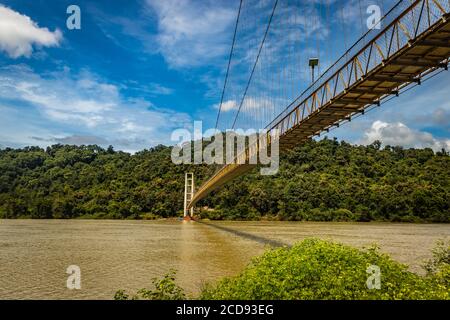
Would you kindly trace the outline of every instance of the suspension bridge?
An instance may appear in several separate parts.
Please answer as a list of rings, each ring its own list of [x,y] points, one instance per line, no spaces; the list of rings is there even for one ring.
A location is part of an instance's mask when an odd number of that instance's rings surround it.
[[[226,76],[217,118],[216,127],[222,130],[240,128],[266,128],[268,143],[278,138],[281,153],[312,138],[337,127],[378,107],[385,102],[448,68],[450,53],[450,0],[436,0],[398,1],[387,6],[383,1],[373,1],[386,13],[370,28],[366,27],[366,9],[370,3],[362,1],[311,1],[289,0],[257,1],[241,0],[239,6]],[[195,204],[214,190],[255,167],[247,162],[258,150],[258,145],[248,145],[244,151],[236,155],[234,163],[224,165],[195,191],[193,176],[186,180],[185,215],[189,215]],[[349,46],[351,39],[355,34],[360,37]]]

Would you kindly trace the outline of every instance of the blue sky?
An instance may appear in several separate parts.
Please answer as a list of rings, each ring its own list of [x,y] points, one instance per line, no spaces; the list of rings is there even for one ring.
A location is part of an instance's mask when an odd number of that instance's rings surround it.
[[[195,120],[204,120],[204,128],[214,128],[239,1],[235,0],[136,0],[96,1],[0,0],[0,148],[33,145],[45,146],[57,143],[113,145],[117,149],[133,152],[159,144],[174,144],[170,140],[171,131],[178,128],[190,128]],[[368,143],[381,138],[385,143],[434,148],[450,147],[449,115],[450,105],[448,97],[450,74],[445,72],[375,111],[334,131],[330,135],[356,143]],[[281,0],[280,11],[297,9],[299,22],[308,14],[317,16],[316,28],[320,31],[321,39],[317,42],[310,41],[298,42],[306,57],[314,54],[318,45],[334,44],[334,53],[324,50],[317,52],[324,66],[343,50],[343,43],[357,38],[364,28],[359,23],[360,17],[354,9],[356,1],[344,1],[343,6],[347,24],[340,33],[332,12],[327,16],[322,1],[307,1],[309,8],[300,1]],[[223,119],[231,118],[256,51],[272,1],[248,0],[248,11],[244,12],[228,90],[225,97],[226,109],[223,113]],[[68,30],[66,26],[66,9],[71,3],[81,7],[81,30]],[[295,79],[300,84],[291,91],[294,96],[309,84],[306,74]],[[328,1],[333,6],[339,7],[339,1]],[[391,1],[384,1],[386,8]]]

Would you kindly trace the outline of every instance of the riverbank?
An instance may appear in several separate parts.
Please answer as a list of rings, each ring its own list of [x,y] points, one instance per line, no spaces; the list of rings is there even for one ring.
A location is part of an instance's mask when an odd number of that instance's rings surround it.
[[[350,220],[342,219],[328,220],[318,219],[306,220],[284,219],[277,216],[264,216],[257,218],[250,219],[238,218],[222,218],[216,219],[207,217],[203,218],[200,216],[196,216],[191,220],[195,221],[228,222],[302,222],[321,222],[328,223],[332,222],[341,223],[394,223],[417,224],[450,224],[450,221],[433,221],[425,219],[404,219],[388,220],[384,219],[368,220]],[[70,218],[40,218],[29,216],[20,216],[8,218],[0,218],[0,219],[11,220],[102,220],[106,221],[110,220],[121,221],[183,221],[183,216],[166,217],[162,217],[151,215],[121,217],[106,214],[104,215],[86,215]]]

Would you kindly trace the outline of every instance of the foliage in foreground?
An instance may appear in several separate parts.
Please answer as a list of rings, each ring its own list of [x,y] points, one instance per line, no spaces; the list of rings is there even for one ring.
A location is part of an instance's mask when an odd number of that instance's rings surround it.
[[[442,280],[450,274],[439,276],[431,272],[427,277],[422,277],[414,273],[407,271],[407,267],[391,259],[388,255],[380,253],[376,248],[361,250],[340,244],[314,239],[309,239],[297,244],[291,248],[284,248],[268,251],[262,256],[256,259],[238,276],[223,279],[214,286],[206,286],[201,295],[201,299],[449,299],[449,293],[450,287]],[[381,289],[368,289],[366,282],[369,276],[366,269],[373,264],[379,267],[381,272]],[[441,268],[447,263],[439,263],[437,270]]]
[[[420,276],[414,273],[407,271],[407,267],[391,259],[388,255],[380,253],[377,248],[373,247],[365,250],[361,250],[344,245],[315,239],[307,239],[290,248],[284,248],[269,250],[261,256],[256,258],[237,276],[224,278],[215,284],[209,284],[205,286],[200,294],[199,299],[216,300],[230,299],[234,300],[279,299],[286,300],[309,299],[341,299],[345,300],[370,299],[450,299],[450,260],[450,246],[442,244],[435,249],[433,258],[425,266],[428,271],[427,276]],[[379,266],[381,273],[381,289],[368,289],[367,284],[368,277],[367,268],[372,265]],[[139,298],[150,299],[154,297],[165,299],[184,299],[183,295],[173,294],[170,289],[167,294],[161,294],[139,295],[140,292],[155,292],[151,290],[142,289],[138,292]],[[163,279],[168,279],[171,288],[176,287],[172,272]],[[116,299],[122,299],[124,294],[122,290],[116,294]],[[154,282],[156,289],[158,282]]]
[[[427,271],[427,275],[433,277],[436,281],[450,290],[450,242],[446,243],[441,240],[433,251],[433,258],[428,261],[424,266],[425,270]]]
[[[139,300],[143,299],[148,300],[182,300],[186,298],[184,291],[184,289],[179,286],[175,283],[175,276],[176,272],[173,270],[171,270],[160,279],[154,278],[152,279],[153,289],[149,289],[143,288],[138,291],[131,299],[135,300]],[[123,290],[118,290],[113,298],[116,300],[127,300],[131,297]]]
[[[374,220],[412,222],[426,221],[435,222],[450,222],[450,157],[446,151],[436,152],[430,149],[408,149],[386,146],[382,149],[378,141],[368,146],[356,146],[334,140],[325,139],[319,142],[311,141],[282,155],[279,174],[272,176],[261,176],[258,170],[250,172],[208,196],[198,207],[205,206],[211,208],[200,213],[203,218],[217,219],[256,220],[260,219],[322,221],[369,221]],[[184,172],[193,171],[198,183],[210,177],[216,169],[214,166],[200,165],[193,166],[172,164],[170,156],[171,148],[160,146],[131,155],[127,153],[114,151],[112,147],[106,149],[96,146],[71,146],[55,145],[46,149],[34,147],[0,150],[0,218],[73,218],[152,219],[181,215],[183,206]]]

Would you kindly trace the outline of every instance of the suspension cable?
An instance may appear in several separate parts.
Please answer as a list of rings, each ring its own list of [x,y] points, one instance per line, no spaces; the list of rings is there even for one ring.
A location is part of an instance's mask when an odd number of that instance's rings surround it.
[[[254,64],[248,81],[241,101],[237,112],[235,118],[233,122],[232,129],[234,129],[236,122],[244,101],[250,85],[257,65],[259,60],[260,55],[266,39],[269,31],[270,27],[278,2],[278,0],[276,0],[273,7],[270,18],[265,31],[263,39],[259,48],[259,50]]]
[[[229,56],[228,64],[225,79],[223,88],[221,96],[221,99],[217,116],[215,127],[215,129],[217,129],[220,115],[225,93],[226,88],[228,80],[231,64],[233,54],[236,40],[237,33],[239,22],[243,0],[240,0],[240,2],[237,16],[235,26],[233,37],[232,44]]]

